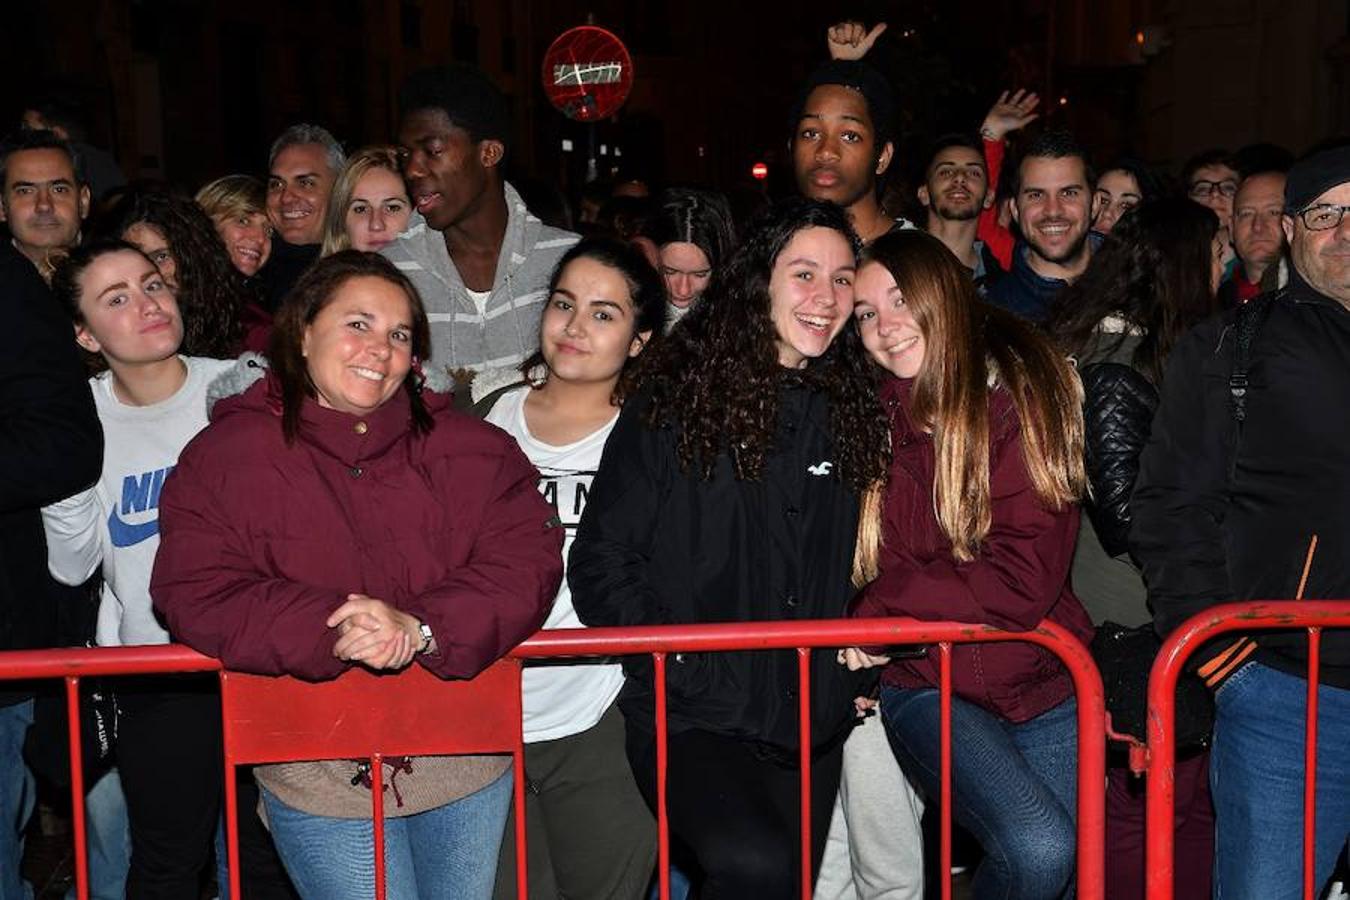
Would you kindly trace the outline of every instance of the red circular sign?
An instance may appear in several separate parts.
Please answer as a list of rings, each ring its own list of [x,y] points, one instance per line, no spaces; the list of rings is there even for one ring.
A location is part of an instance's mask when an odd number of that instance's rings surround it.
[[[595,26],[580,26],[567,30],[553,42],[544,56],[542,71],[543,85],[550,102],[561,112],[576,121],[593,122],[613,115],[624,103],[633,85],[633,65],[630,55],[621,40],[611,32]]]

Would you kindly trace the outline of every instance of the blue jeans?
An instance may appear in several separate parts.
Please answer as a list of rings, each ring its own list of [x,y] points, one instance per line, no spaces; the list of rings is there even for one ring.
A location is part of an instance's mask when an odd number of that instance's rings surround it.
[[[1216,692],[1216,724],[1210,762],[1210,778],[1216,818],[1215,899],[1226,900],[1298,898],[1302,896],[1304,755],[1307,680],[1251,661],[1228,678]],[[1327,881],[1350,828],[1350,690],[1319,686],[1315,877],[1318,890]]]
[[[121,900],[125,897],[131,850],[130,828],[125,799],[119,774],[115,768],[104,774],[87,792],[85,798],[90,900]],[[76,900],[76,890],[73,884],[66,893],[66,900]]]
[[[33,776],[24,762],[22,752],[28,730],[33,721],[34,702],[30,699],[16,704],[0,707],[0,900],[32,900],[32,887],[20,877],[24,844],[23,835],[35,805],[35,784]]]
[[[390,900],[491,900],[499,850],[512,795],[512,776],[509,770],[495,781],[467,797],[417,815],[385,819],[386,897]],[[263,788],[262,796],[276,848],[298,892],[306,900],[370,900],[375,887],[372,822],[368,819],[344,819],[310,815],[291,808]]]
[[[953,816],[978,839],[986,854],[975,875],[972,894],[979,900],[1056,900],[1068,892],[1076,861],[1076,701],[1072,698],[1028,721],[1016,725],[955,696],[952,701],[952,738]],[[899,761],[934,802],[940,802],[939,693],[934,689],[882,688],[882,712]]]

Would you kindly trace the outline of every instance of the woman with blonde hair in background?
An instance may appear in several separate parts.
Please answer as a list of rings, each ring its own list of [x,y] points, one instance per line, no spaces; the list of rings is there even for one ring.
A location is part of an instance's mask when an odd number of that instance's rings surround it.
[[[397,151],[391,146],[374,146],[362,149],[351,156],[334,182],[328,208],[332,214],[326,219],[321,255],[325,257],[345,248],[374,252],[395,239],[407,226],[412,214],[412,205],[402,176]]]

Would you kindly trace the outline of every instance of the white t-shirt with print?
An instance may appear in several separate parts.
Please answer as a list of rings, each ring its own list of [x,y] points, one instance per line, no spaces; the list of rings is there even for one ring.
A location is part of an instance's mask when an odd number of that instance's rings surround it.
[[[621,666],[613,663],[527,665],[523,673],[524,738],[526,742],[553,740],[582,732],[594,726],[616,698],[625,678]],[[618,413],[609,423],[577,442],[562,447],[544,443],[530,434],[524,414],[524,401],[531,388],[524,386],[501,396],[485,419],[511,434],[540,473],[539,489],[544,498],[553,506],[565,529],[563,556],[565,565],[584,509],[589,488]],[[573,607],[565,576],[545,625],[544,629],[584,627]]]

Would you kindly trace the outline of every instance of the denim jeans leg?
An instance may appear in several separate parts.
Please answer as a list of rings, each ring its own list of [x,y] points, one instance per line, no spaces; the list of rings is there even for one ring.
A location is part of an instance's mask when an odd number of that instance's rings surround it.
[[[389,900],[428,900],[445,897],[486,900],[492,895],[497,855],[511,797],[511,775],[508,771],[489,785],[458,801],[412,816],[387,818],[385,824],[386,895]],[[298,892],[307,900],[367,900],[374,895],[373,830],[369,819],[343,819],[310,815],[288,807],[264,789],[262,793],[276,848]]]
[[[509,770],[493,782],[474,793],[449,804],[408,818],[408,838],[418,892],[422,900],[445,897],[461,898],[465,900],[491,900],[494,886],[498,854],[512,797],[513,774]]]
[[[1224,681],[1216,695],[1216,722],[1210,774],[1216,817],[1215,893],[1216,900],[1281,900],[1301,897],[1303,846],[1302,834],[1307,681],[1252,661]],[[1350,756],[1344,750],[1350,743],[1350,691],[1322,685],[1319,689],[1319,714],[1315,883],[1320,892],[1350,831]]]
[[[90,900],[121,900],[125,897],[131,852],[130,829],[125,798],[119,774],[115,768],[100,777],[88,791],[85,797]],[[76,900],[76,891],[73,884],[65,895],[67,900]]]
[[[33,719],[33,703],[32,699],[0,707],[0,900],[32,900],[32,887],[20,876],[24,845],[23,835],[35,806],[35,781],[22,756],[25,738]]]
[[[284,804],[264,788],[261,794],[276,849],[296,889],[304,900],[367,900],[374,896],[375,882],[372,823],[369,818],[353,819],[318,816],[305,813]],[[405,816],[385,820],[386,900],[418,900],[407,836]]]
[[[953,817],[974,834],[987,854],[975,876],[974,895],[983,898],[1016,898],[1020,900],[1056,900],[1064,895],[1074,870],[1075,835],[1073,814],[1063,803],[1063,764],[1048,764],[1049,748],[1066,740],[1063,731],[1074,723],[1072,713],[1066,719],[1059,707],[1027,723],[1015,725],[957,697],[952,700]],[[921,784],[932,802],[939,802],[939,693],[932,689],[911,690],[888,687],[882,690],[882,710],[898,756],[906,770]],[[1023,753],[1021,743],[1031,748],[1031,759]],[[1024,731],[1020,744],[1015,734]]]

